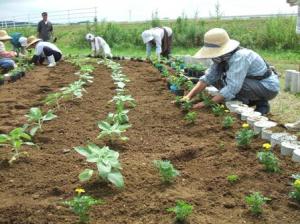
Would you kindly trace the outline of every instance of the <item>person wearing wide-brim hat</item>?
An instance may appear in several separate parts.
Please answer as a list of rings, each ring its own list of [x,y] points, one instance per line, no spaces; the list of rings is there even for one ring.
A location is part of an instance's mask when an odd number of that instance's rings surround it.
[[[6,51],[5,47],[4,42],[10,41],[11,39],[11,38],[7,33],[5,30],[0,30],[0,65],[1,69],[3,69],[6,73],[6,71],[11,69],[15,67],[16,67],[15,61],[11,59],[13,58],[17,55],[16,52],[10,51]]]
[[[91,56],[94,57],[100,56],[101,57],[112,57],[111,49],[110,48],[108,44],[102,37],[93,35],[94,34],[88,33],[85,38],[91,44],[92,52]]]
[[[60,49],[55,45],[54,44],[49,42],[45,42],[40,39],[35,37],[36,36],[29,36],[27,40],[27,48],[35,48],[35,52],[31,62],[37,64],[42,64],[45,58],[47,57],[48,61],[49,62],[48,67],[52,67],[56,66],[56,62],[57,62],[62,59],[62,53]]]
[[[182,100],[189,100],[198,93],[204,90],[209,85],[213,85],[220,89],[218,94],[211,99],[216,103],[237,99],[250,106],[256,106],[255,110],[264,114],[268,113],[270,109],[268,101],[274,98],[279,93],[279,81],[277,73],[264,61],[264,59],[255,52],[249,49],[241,48],[239,42],[230,38],[225,30],[220,28],[214,28],[205,33],[204,40],[204,46],[196,53],[195,57],[200,58],[212,59],[213,63],[195,86]],[[205,107],[205,103],[201,102],[194,105],[194,108],[201,108]]]
[[[157,27],[146,30],[142,32],[141,36],[143,41],[146,46],[146,50],[147,58],[149,58],[151,54],[151,50],[152,46],[156,46],[156,54],[158,59],[160,59],[160,55],[161,56],[168,58],[171,53],[171,52],[173,33],[172,29],[169,27],[163,26],[165,27]]]

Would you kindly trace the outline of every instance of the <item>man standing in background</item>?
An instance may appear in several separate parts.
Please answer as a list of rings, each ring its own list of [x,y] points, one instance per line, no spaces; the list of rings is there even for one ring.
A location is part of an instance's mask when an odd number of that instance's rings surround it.
[[[51,22],[49,21],[48,20],[48,16],[47,12],[43,12],[42,14],[42,18],[43,18],[38,24],[37,30],[38,34],[38,38],[42,39],[44,41],[50,42],[51,39],[53,35],[53,27]]]
[[[300,0],[287,0],[287,3],[291,5],[289,6],[294,6],[298,5],[298,13],[297,17],[296,32],[298,34],[300,34]]]

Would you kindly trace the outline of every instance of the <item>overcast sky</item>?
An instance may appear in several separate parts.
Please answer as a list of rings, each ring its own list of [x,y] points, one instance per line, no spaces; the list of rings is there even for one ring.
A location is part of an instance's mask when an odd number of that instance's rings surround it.
[[[65,10],[82,8],[97,7],[97,14],[98,20],[104,19],[108,21],[127,21],[131,18],[132,21],[139,20],[147,20],[151,19],[151,13],[157,10],[160,18],[176,18],[184,12],[189,17],[193,17],[198,10],[198,17],[206,17],[214,14],[217,0],[75,0],[0,0],[0,20],[6,19],[10,19],[13,17],[35,20],[40,17],[40,12],[45,11],[49,11],[49,19],[53,21],[58,20],[58,15],[57,10]],[[296,12],[296,7],[290,7],[286,2],[286,0],[218,0],[224,15],[228,16],[241,15],[264,14],[291,13]],[[91,12],[82,15],[82,17],[91,17],[93,9]]]

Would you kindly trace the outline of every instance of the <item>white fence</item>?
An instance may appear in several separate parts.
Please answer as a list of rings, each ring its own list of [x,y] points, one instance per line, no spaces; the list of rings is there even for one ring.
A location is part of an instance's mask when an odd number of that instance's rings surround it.
[[[53,11],[54,12],[49,11],[48,13],[48,17],[51,22],[56,25],[63,24],[77,23],[90,21],[94,21],[97,17],[97,7],[92,7],[94,8],[73,9],[69,10]],[[28,14],[28,15],[0,18],[0,27],[3,28],[18,27],[31,26],[35,26],[42,19],[41,14]]]

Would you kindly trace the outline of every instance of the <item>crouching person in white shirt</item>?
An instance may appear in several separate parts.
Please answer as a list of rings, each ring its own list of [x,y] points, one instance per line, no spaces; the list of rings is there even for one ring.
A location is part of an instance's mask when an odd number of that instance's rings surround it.
[[[144,44],[146,44],[146,50],[147,58],[149,58],[151,54],[151,50],[152,46],[156,46],[156,54],[158,59],[160,59],[160,55],[164,57],[169,58],[169,56],[171,52],[173,33],[171,28],[167,27],[157,27],[146,30],[141,34]]]
[[[101,37],[97,36],[95,37],[93,34],[89,33],[86,36],[86,40],[91,43],[92,53],[92,57],[98,57],[96,56],[105,57],[112,57],[111,49],[110,48],[106,41]]]
[[[55,45],[49,42],[45,42],[33,36],[29,36],[27,40],[28,43],[26,48],[28,49],[31,48],[35,48],[35,52],[33,57],[32,58],[31,62],[37,64],[42,64],[45,59],[46,57],[49,63],[47,67],[55,67],[57,62],[62,59],[62,53],[60,49]]]

